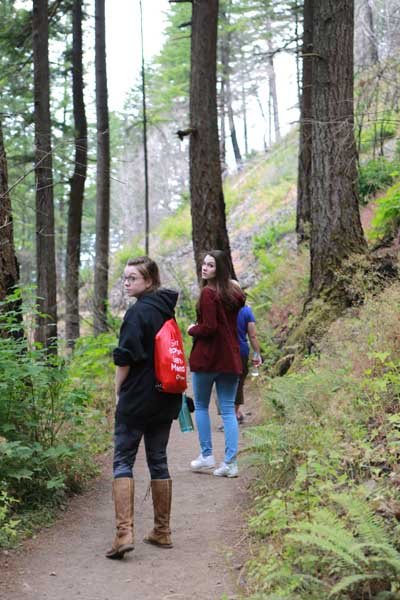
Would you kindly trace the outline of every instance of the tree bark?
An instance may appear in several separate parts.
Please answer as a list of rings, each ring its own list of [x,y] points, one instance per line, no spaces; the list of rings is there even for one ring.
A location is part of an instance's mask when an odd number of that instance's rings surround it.
[[[221,169],[219,151],[216,91],[216,64],[218,0],[193,0],[190,99],[190,121],[193,132],[190,138],[190,181],[193,246],[198,278],[200,278],[203,255],[209,250],[216,249],[225,251],[231,264],[232,274],[234,273],[226,224],[225,207],[221,176]]]
[[[220,89],[219,96],[219,111],[220,127],[219,131],[220,147],[220,157],[222,176],[229,171],[226,162],[226,136],[225,113],[226,110],[225,105],[225,82],[223,77],[221,77]]]
[[[311,206],[311,167],[312,145],[312,69],[313,59],[311,55],[313,48],[313,0],[304,0],[303,36],[302,57],[302,90],[300,102],[300,124],[299,147],[298,174],[298,189],[296,219],[296,228],[298,243],[301,243],[310,237],[309,227],[311,218],[310,210]]]
[[[68,216],[66,271],[65,291],[66,299],[66,338],[69,346],[73,347],[75,341],[80,335],[79,298],[79,277],[82,219],[82,213],[87,167],[87,154],[88,150],[87,135],[87,123],[84,99],[84,94],[82,54],[82,0],[74,0],[72,12],[73,22],[72,68],[73,90],[73,104],[75,131],[75,154],[74,171],[71,182]]]
[[[147,121],[146,92],[145,64],[144,57],[144,47],[143,22],[142,1],[139,0],[140,10],[141,45],[141,64],[142,86],[142,101],[143,123],[143,143],[144,165],[145,211],[145,252],[147,256],[149,253],[150,227],[149,193],[149,180],[148,157],[148,144]]]
[[[34,70],[35,126],[35,165],[36,187],[36,248],[38,313],[35,340],[40,343],[51,353],[56,353],[57,327],[56,269],[54,215],[50,106],[49,62],[48,53],[48,0],[33,0],[33,48]]]
[[[247,113],[247,100],[243,72],[242,74],[242,87],[241,91],[242,101],[243,128],[244,142],[245,154],[247,157],[249,153],[248,140],[248,136]]]
[[[349,255],[366,253],[366,245],[361,225],[359,212],[353,106],[353,55],[354,5],[353,0],[319,0],[313,6],[313,38],[314,52],[312,102],[313,108],[312,131],[311,256],[311,270],[310,293],[312,298],[335,294],[340,296],[338,285],[338,272]]]
[[[223,27],[221,43],[220,45],[221,51],[221,76],[224,88],[224,97],[230,132],[233,151],[237,167],[240,168],[242,163],[242,158],[237,138],[232,102],[232,94],[230,78],[230,73],[231,69],[230,64],[231,38],[231,33],[229,29],[230,24],[229,15],[224,7],[220,12],[220,19]],[[229,11],[230,6],[230,2],[227,6]]]
[[[94,288],[94,318],[93,323],[95,336],[107,330],[107,316],[109,253],[110,196],[110,148],[106,57],[105,22],[105,0],[95,0],[95,55],[96,89],[97,142],[97,192],[95,265]]]
[[[8,183],[7,160],[4,145],[1,120],[0,122],[0,301],[3,301],[8,294],[12,293],[19,282],[19,267],[15,252],[13,233],[13,225],[11,201],[8,189]]]
[[[279,142],[281,139],[280,127],[279,118],[279,110],[277,94],[276,81],[276,77],[274,63],[274,51],[272,42],[270,37],[268,35],[267,42],[268,52],[267,65],[267,69],[268,79],[270,94],[270,98],[272,105],[272,110],[274,126],[275,142]],[[272,27],[270,21],[268,23],[268,32],[272,32]]]
[[[379,62],[378,46],[375,32],[373,14],[373,5],[372,0],[363,0],[361,20],[362,24],[363,57],[362,62],[363,66],[370,66]]]

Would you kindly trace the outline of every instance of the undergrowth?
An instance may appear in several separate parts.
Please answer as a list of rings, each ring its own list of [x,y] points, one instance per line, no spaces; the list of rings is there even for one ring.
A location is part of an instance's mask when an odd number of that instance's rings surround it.
[[[113,405],[113,373],[110,350],[115,344],[115,336],[104,335],[93,338],[82,338],[78,341],[73,357],[63,352],[60,347],[59,357],[48,357],[41,347],[30,342],[28,337],[16,338],[9,334],[16,329],[14,315],[6,311],[6,305],[2,303],[0,316],[0,546],[7,546],[36,527],[34,521],[40,523],[52,508],[62,505],[66,495],[79,491],[98,470],[95,455],[108,448],[110,423],[107,417]]]
[[[264,377],[264,423],[247,431],[248,443],[245,459],[257,467],[256,499],[249,523],[252,557],[246,565],[247,600],[284,598],[291,600],[318,600],[330,598],[337,600],[385,600],[400,598],[400,472],[399,468],[400,440],[400,413],[399,406],[400,382],[400,323],[398,317],[400,285],[395,284],[357,310],[353,310],[333,324],[314,354],[306,358],[295,370],[284,377],[271,379]]]

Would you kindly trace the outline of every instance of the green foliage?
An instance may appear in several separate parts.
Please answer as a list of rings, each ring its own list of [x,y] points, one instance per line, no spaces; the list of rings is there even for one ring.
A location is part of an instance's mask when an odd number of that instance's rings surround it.
[[[377,208],[372,222],[373,230],[372,234],[373,238],[390,237],[394,237],[398,232],[400,225],[400,183],[397,183],[388,189],[385,195],[377,201]]]
[[[262,250],[269,250],[273,247],[278,245],[279,242],[289,234],[293,234],[295,224],[294,219],[294,215],[290,213],[289,218],[277,222],[268,227],[264,233],[254,238],[254,247],[256,252]]]
[[[17,533],[16,530],[20,522],[18,519],[10,518],[12,506],[16,504],[17,500],[11,496],[3,489],[0,493],[0,547],[9,544],[13,539],[17,537]],[[0,438],[0,448],[1,450],[2,442]]]
[[[344,511],[344,515],[339,515],[331,510],[323,508],[315,510],[310,519],[296,522],[295,532],[287,535],[287,541],[302,546],[305,550],[311,547],[315,554],[309,554],[307,562],[308,576],[312,565],[317,578],[321,562],[326,556],[329,561],[329,568],[338,582],[331,586],[328,597],[343,597],[343,593],[357,589],[367,597],[372,598],[376,596],[367,590],[372,582],[377,583],[381,591],[400,591],[399,581],[400,569],[400,555],[385,533],[385,522],[372,512],[366,501],[346,493],[331,496]],[[309,560],[313,556],[313,563]]]
[[[0,543],[7,543],[18,529],[26,529],[30,525],[23,520],[14,518],[14,513],[23,513],[27,507],[53,505],[61,502],[66,493],[79,490],[97,470],[95,455],[107,448],[109,423],[107,416],[113,404],[112,369],[109,350],[116,343],[112,335],[78,341],[75,353],[72,357],[48,357],[41,348],[31,344],[26,338],[14,338],[12,334],[18,326],[14,314],[4,311],[5,301],[0,307],[0,446],[0,479],[4,493],[0,498]]]
[[[323,598],[373,600],[398,597],[400,590],[399,528],[396,518],[399,508],[397,492],[392,483],[398,479],[399,424],[400,362],[398,356],[400,327],[396,318],[400,296],[400,287],[395,285],[368,301],[355,317],[350,314],[334,323],[314,354],[298,364],[297,369],[284,377],[269,379],[264,386],[265,404],[265,423],[246,432],[248,443],[245,459],[257,468],[258,477],[254,510],[248,523],[253,537],[252,559],[247,563],[248,600],[282,598],[305,600],[319,600]]]
[[[168,21],[165,33],[165,42],[159,55],[153,60],[153,66],[148,78],[148,95],[150,107],[150,119],[154,121],[154,116],[170,115],[182,106],[186,106],[188,102],[190,78],[190,31],[179,27],[184,23],[189,23],[191,19],[191,6],[186,4],[171,5],[167,17]]]
[[[360,152],[367,152],[372,148],[377,146],[385,140],[394,137],[396,134],[396,119],[388,112],[384,118],[378,120],[371,125],[362,129],[360,140]]]
[[[366,203],[377,191],[385,189],[393,183],[396,178],[400,177],[400,163],[397,161],[390,162],[384,157],[377,158],[379,159],[370,160],[365,164],[360,166],[359,173],[359,189],[360,199]]]
[[[191,226],[190,207],[187,197],[184,202],[171,217],[163,219],[158,229],[158,235],[164,246],[163,253],[171,251],[171,245],[175,245],[191,239]]]

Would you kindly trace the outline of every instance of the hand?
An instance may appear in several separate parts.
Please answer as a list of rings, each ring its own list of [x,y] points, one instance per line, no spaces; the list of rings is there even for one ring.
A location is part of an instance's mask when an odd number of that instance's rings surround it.
[[[262,363],[262,358],[260,354],[257,354],[255,357],[254,355],[251,361],[252,365],[259,367]]]

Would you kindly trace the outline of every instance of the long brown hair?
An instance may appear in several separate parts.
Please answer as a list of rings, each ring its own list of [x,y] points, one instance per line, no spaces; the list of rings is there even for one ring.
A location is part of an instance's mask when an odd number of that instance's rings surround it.
[[[149,292],[153,292],[157,290],[161,285],[159,271],[157,263],[153,260],[147,256],[140,256],[133,259],[129,259],[127,262],[127,266],[135,266],[146,281],[151,280],[152,284],[148,291]]]
[[[241,299],[243,293],[239,285],[232,282],[232,274],[230,265],[226,253],[220,250],[211,250],[204,253],[203,261],[206,255],[214,258],[216,265],[215,281],[217,294],[221,299],[224,305],[229,309],[236,309],[241,303]],[[207,284],[207,280],[202,279],[200,283],[202,290]]]

